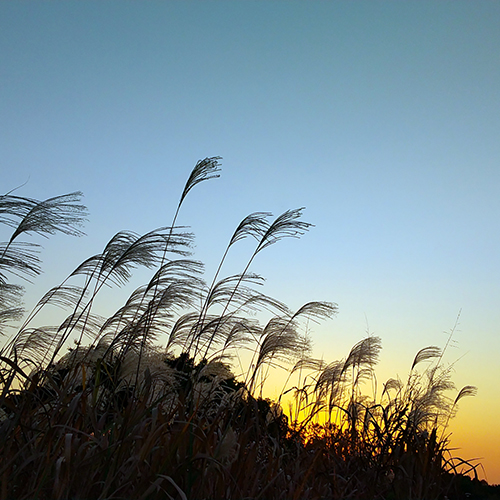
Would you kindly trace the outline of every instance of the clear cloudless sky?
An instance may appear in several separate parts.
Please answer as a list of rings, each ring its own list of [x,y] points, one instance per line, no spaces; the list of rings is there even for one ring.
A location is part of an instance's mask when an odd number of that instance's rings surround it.
[[[112,234],[123,228],[141,232],[169,224],[188,174],[199,158],[222,155],[222,178],[197,186],[186,201],[179,223],[191,226],[197,237],[196,257],[205,262],[209,279],[236,224],[249,212],[305,207],[304,218],[316,226],[299,241],[286,240],[260,254],[252,270],[267,277],[264,291],[297,308],[309,299],[338,302],[339,316],[313,329],[314,354],[331,361],[347,356],[350,347],[370,331],[384,341],[378,378],[405,377],[417,350],[428,345],[444,346],[448,333],[461,313],[446,362],[455,363],[453,378],[458,388],[470,383],[479,387],[478,397],[463,400],[450,429],[457,456],[481,459],[485,469],[479,473],[491,483],[500,483],[499,381],[500,327],[500,3],[491,1],[201,1],[38,1],[0,2],[0,165],[3,194],[28,181],[16,194],[40,199],[82,189],[90,214],[84,239],[57,236],[44,243],[44,274],[25,296],[28,307],[47,288],[56,284],[84,258],[100,251]],[[242,244],[234,254],[232,264],[243,263],[251,248]]]

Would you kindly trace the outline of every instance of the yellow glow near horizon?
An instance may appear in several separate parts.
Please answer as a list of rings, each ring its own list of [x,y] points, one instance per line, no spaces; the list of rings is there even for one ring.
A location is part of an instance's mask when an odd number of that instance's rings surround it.
[[[500,403],[495,403],[496,399],[493,397],[487,398],[484,391],[480,391],[478,396],[461,400],[457,408],[456,415],[450,421],[444,435],[449,437],[448,447],[452,456],[477,466],[476,471],[479,479],[486,479],[489,484],[500,484],[500,434],[491,431],[496,428],[495,416],[500,409]],[[287,375],[286,370],[274,370],[265,385],[263,395],[277,402],[282,391]],[[281,398],[281,406],[287,416],[294,415],[295,409],[292,390]],[[488,404],[488,414],[481,416],[484,422],[488,422],[488,425],[478,425],[478,408],[484,405]],[[322,424],[326,419],[326,412],[320,412],[312,421]],[[299,415],[299,421],[304,418],[307,412],[301,411]],[[288,381],[287,390],[294,386],[293,382]],[[459,471],[465,470],[467,466],[459,467]]]

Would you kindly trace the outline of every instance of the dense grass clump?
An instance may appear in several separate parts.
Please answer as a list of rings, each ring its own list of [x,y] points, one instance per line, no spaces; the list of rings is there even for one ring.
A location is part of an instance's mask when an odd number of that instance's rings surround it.
[[[202,278],[203,265],[189,257],[193,236],[175,224],[180,208],[194,185],[219,175],[219,158],[207,158],[197,163],[183,190],[172,224],[141,236],[125,230],[115,235],[101,252],[81,263],[64,282],[48,291],[25,318],[21,305],[22,287],[9,281],[12,276],[32,278],[41,272],[36,246],[20,240],[31,233],[79,235],[86,213],[78,192],[41,202],[8,194],[0,197],[0,221],[14,229],[9,241],[0,247],[0,324],[5,338],[0,354],[0,499],[134,498],[209,499],[287,499],[354,498],[403,499],[462,498],[463,474],[474,473],[476,467],[450,454],[446,428],[460,398],[475,394],[475,388],[467,385],[452,399],[447,395],[454,390],[449,371],[442,366],[442,349],[432,346],[418,352],[406,380],[392,379],[368,396],[363,390],[373,375],[381,347],[380,338],[369,335],[354,346],[346,358],[328,364],[311,357],[310,342],[303,323],[330,318],[338,311],[335,303],[309,302],[296,311],[257,290],[263,279],[248,270],[259,252],[284,238],[301,236],[311,225],[301,220],[302,209],[290,210],[275,218],[268,212],[256,212],[243,219],[231,237],[220,264],[209,286]],[[105,319],[94,314],[103,286],[124,286],[138,266],[151,269],[151,281],[133,291],[122,307]],[[223,264],[230,249],[243,238],[254,238],[256,247],[239,275],[222,276]],[[271,367],[287,367],[290,377],[277,402],[263,398],[263,388]],[[68,313],[59,325],[37,326],[40,311],[56,304]],[[24,318],[13,335],[5,335],[7,326]],[[256,318],[270,316],[263,324]]]

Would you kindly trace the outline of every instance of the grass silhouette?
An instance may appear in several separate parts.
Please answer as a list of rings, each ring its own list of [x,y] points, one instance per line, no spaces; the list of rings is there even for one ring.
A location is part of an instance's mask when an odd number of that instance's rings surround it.
[[[33,233],[78,235],[87,214],[79,192],[41,201],[6,194],[0,198],[0,222],[13,229],[12,237],[0,248],[0,323],[5,341],[0,353],[0,499],[134,498],[207,499],[294,499],[345,498],[402,499],[463,498],[465,474],[475,475],[477,466],[452,455],[446,430],[461,398],[475,394],[476,388],[467,385],[451,398],[455,386],[442,362],[443,350],[433,346],[418,351],[406,381],[390,378],[379,395],[364,393],[365,381],[373,379],[382,341],[369,335],[355,345],[345,359],[329,363],[313,359],[304,323],[324,320],[337,314],[337,304],[311,301],[295,312],[279,301],[257,290],[263,279],[249,270],[258,253],[283,239],[300,237],[312,226],[301,219],[303,209],[290,210],[275,218],[268,212],[256,212],[243,219],[231,237],[210,286],[203,281],[203,265],[189,257],[193,235],[175,224],[184,199],[198,183],[219,176],[219,157],[198,161],[186,184],[171,224],[142,235],[125,230],[115,234],[101,252],[85,260],[59,285],[48,291],[26,317],[20,304],[24,288],[9,281],[12,277],[31,279],[41,271],[36,245],[19,240]],[[152,270],[151,280],[133,291],[122,307],[105,319],[94,313],[104,287],[125,285],[138,266]],[[255,248],[240,274],[221,277],[225,259],[232,247],[245,238],[255,239]],[[262,398],[263,387],[272,366],[287,367],[290,376],[277,401]],[[63,308],[68,316],[58,325],[32,326],[42,310],[52,306]],[[233,361],[244,348],[251,358],[242,374],[235,376]],[[8,324],[26,318],[13,336],[4,334]],[[263,325],[255,317],[262,310],[272,317]],[[298,377],[299,384],[289,386]]]

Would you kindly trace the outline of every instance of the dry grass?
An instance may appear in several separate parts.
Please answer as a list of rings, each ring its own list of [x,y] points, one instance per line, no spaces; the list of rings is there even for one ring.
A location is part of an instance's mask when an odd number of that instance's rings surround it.
[[[380,338],[369,336],[355,345],[345,359],[328,364],[312,359],[304,322],[327,319],[337,312],[336,304],[311,301],[294,313],[279,301],[255,290],[262,280],[248,270],[259,252],[284,238],[301,236],[311,225],[301,220],[302,209],[290,210],[273,220],[270,213],[258,212],[243,219],[231,238],[212,282],[207,286],[201,277],[202,265],[188,257],[192,235],[175,225],[183,201],[197,183],[219,176],[219,158],[208,158],[197,163],[183,191],[171,225],[140,236],[126,230],[115,235],[101,252],[79,265],[68,279],[45,294],[14,335],[7,338],[0,353],[0,499],[118,499],[122,498],[227,499],[412,498],[416,499],[459,498],[459,473],[475,473],[475,466],[450,455],[446,429],[460,399],[475,393],[474,387],[466,386],[451,400],[449,394],[454,390],[449,371],[442,367],[442,350],[431,346],[418,352],[406,381],[388,380],[380,396],[364,394],[365,381],[372,379],[381,347]],[[0,319],[2,326],[20,319],[22,288],[9,282],[10,276],[33,277],[41,271],[35,248],[17,239],[30,233],[51,234],[56,231],[77,235],[85,214],[77,193],[41,202],[8,194],[0,198],[0,220],[15,230],[0,252]],[[133,291],[123,306],[107,319],[93,314],[104,285],[124,285],[139,265],[152,270],[151,281]],[[302,382],[284,390],[276,403],[260,397],[271,366],[285,367]],[[247,236],[256,240],[255,249],[239,275],[220,278],[226,256],[232,247]],[[40,310],[54,305],[65,309],[68,317],[58,325],[34,326]],[[241,376],[234,377],[232,362],[243,349],[251,351],[251,360]],[[272,318],[263,326],[255,318],[258,311],[272,312]],[[292,395],[291,407],[286,415],[279,403]]]

